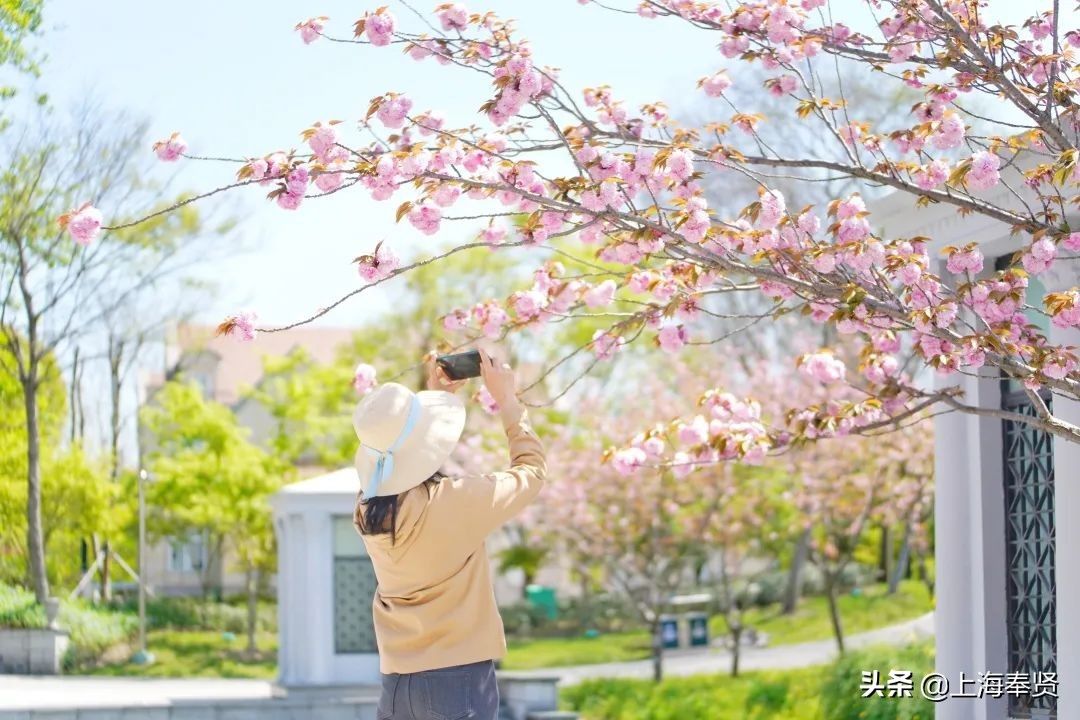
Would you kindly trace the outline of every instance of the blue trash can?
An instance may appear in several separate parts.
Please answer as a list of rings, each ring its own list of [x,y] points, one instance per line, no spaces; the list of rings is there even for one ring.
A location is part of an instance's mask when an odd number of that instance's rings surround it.
[[[689,643],[691,647],[709,646],[709,636],[708,615],[705,613],[687,613],[687,621],[689,625]]]
[[[679,647],[679,635],[677,617],[669,615],[662,615],[660,618],[660,631],[662,647],[666,649],[672,649]]]

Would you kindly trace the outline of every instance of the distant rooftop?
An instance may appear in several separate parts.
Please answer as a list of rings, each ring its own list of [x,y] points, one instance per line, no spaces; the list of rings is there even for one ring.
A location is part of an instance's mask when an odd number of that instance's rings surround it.
[[[262,376],[263,357],[281,357],[300,346],[317,362],[326,363],[333,361],[338,348],[348,343],[356,332],[356,328],[303,327],[276,333],[260,333],[253,342],[244,342],[232,337],[215,337],[215,326],[187,324],[178,325],[170,340],[171,350],[170,365],[182,361],[184,355],[204,351],[212,352],[220,358],[213,377],[214,400],[229,405],[235,404],[239,399],[242,388],[256,385]]]

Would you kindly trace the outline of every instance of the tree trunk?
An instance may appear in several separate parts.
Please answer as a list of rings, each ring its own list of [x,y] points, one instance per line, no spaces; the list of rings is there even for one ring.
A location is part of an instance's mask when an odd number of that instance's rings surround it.
[[[793,614],[797,608],[802,590],[802,575],[809,552],[810,540],[810,529],[806,527],[797,540],[796,548],[789,573],[782,609],[782,614],[787,615]]]
[[[892,542],[891,531],[890,527],[883,525],[882,527],[881,542],[880,563],[881,580],[888,582],[892,575],[892,553],[891,548]]]
[[[935,584],[928,572],[926,565],[926,559],[924,555],[920,554],[918,564],[920,578],[924,583],[928,589],[931,598],[933,598],[935,593]]]
[[[826,570],[825,575],[826,591],[831,622],[834,634],[840,654],[845,653],[842,624],[837,602],[836,591],[837,576],[830,571]]]
[[[739,677],[739,667],[741,655],[741,637],[743,633],[743,628],[740,620],[733,628],[729,623],[730,634],[733,642],[732,649],[731,677]]]
[[[32,335],[28,342],[30,356],[26,375],[20,379],[23,391],[26,419],[27,441],[27,475],[28,491],[27,514],[27,540],[30,584],[38,603],[42,604],[49,596],[49,587],[46,569],[45,552],[41,507],[41,498],[40,429],[39,425],[37,401],[38,381],[38,366],[37,359],[33,357],[35,342]]]
[[[111,465],[110,478],[114,482],[118,479],[121,464],[120,459],[121,409],[121,394],[122,386],[121,370],[123,359],[123,342],[110,337],[108,354],[110,377],[110,458]]]
[[[248,656],[253,658],[257,655],[258,651],[256,643],[257,617],[258,582],[258,570],[254,568],[248,568],[246,577],[247,593],[247,652]]]
[[[79,437],[79,432],[80,424],[78,420],[78,411],[79,407],[78,398],[79,347],[77,345],[73,351],[71,378],[69,392],[70,414],[70,430],[69,439],[73,445]]]
[[[527,590],[530,585],[534,584],[535,580],[535,573],[523,569],[522,599],[527,601],[528,597],[528,594]]]
[[[653,621],[652,634],[652,651],[653,677],[654,683],[659,683],[663,678],[663,641],[661,633],[661,625],[659,619]]]
[[[102,541],[102,562],[100,567],[101,589],[101,598],[102,602],[108,602],[112,599],[111,588],[111,549],[108,540]]]
[[[910,524],[905,524],[899,555],[896,566],[889,577],[888,584],[888,594],[892,595],[897,592],[901,579],[907,575],[909,566],[910,552]]]
[[[120,470],[120,457],[119,450],[121,430],[121,415],[120,408],[122,384],[120,374],[123,357],[123,343],[110,336],[108,350],[108,358],[110,377],[110,419],[109,423],[110,439],[110,480],[114,483],[118,481]],[[107,537],[103,542],[105,554],[99,571],[102,601],[107,603],[112,599],[111,586],[111,559]]]

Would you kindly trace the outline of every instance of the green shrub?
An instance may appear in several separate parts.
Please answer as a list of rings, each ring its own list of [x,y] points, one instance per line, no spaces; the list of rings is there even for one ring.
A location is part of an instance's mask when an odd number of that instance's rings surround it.
[[[94,606],[80,599],[61,602],[58,624],[70,633],[70,645],[63,662],[66,670],[94,663],[101,654],[111,646],[130,640],[136,634],[138,626],[137,618],[126,612]],[[0,584],[0,627],[27,628],[43,628],[47,625],[44,608],[36,603],[33,594],[20,588]]]
[[[823,720],[933,720],[935,704],[919,694],[919,680],[933,669],[933,646],[927,642],[902,648],[880,647],[848,653],[829,667],[829,671],[822,689],[821,702]],[[887,681],[891,669],[913,671],[913,697],[904,699],[881,697],[861,698],[862,671],[879,670],[882,684]]]
[[[748,718],[783,718],[787,720],[819,720],[817,697],[821,683],[823,668],[808,668],[781,672],[753,672],[734,678],[723,674],[666,679],[658,684],[645,680],[592,680],[561,690],[561,699],[565,706],[580,713],[584,720],[684,720],[690,718],[717,720],[744,720]]]
[[[634,608],[622,597],[616,595],[596,594],[587,599],[571,598],[559,602],[557,619],[549,619],[543,610],[525,602],[500,607],[505,630],[509,635],[521,638],[528,637],[575,637],[583,635],[586,630],[596,630],[602,633],[611,633],[642,629],[643,625]]]
[[[151,629],[187,629],[240,633],[247,632],[247,610],[246,605],[209,601],[194,597],[159,597],[147,600],[147,623]],[[277,626],[276,605],[260,601],[257,610],[257,630],[276,633]],[[137,601],[130,600],[119,606],[126,612],[137,613]]]
[[[831,665],[785,671],[747,672],[736,679],[724,674],[666,679],[658,684],[645,680],[612,679],[587,681],[561,690],[561,702],[569,709],[579,712],[584,720],[681,720],[688,718],[721,720],[933,720],[934,704],[918,696],[918,682],[933,666],[932,644],[923,643],[905,648],[876,648],[849,653]],[[915,684],[912,698],[861,698],[862,670],[880,670],[883,682],[891,669],[912,670]]]

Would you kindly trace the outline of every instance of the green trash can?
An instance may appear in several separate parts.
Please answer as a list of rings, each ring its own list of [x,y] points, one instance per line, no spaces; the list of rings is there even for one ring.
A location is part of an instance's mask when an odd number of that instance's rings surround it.
[[[530,604],[535,608],[542,610],[547,617],[552,620],[556,619],[558,614],[556,594],[555,593],[555,588],[533,584],[526,587],[526,596]]]
[[[693,647],[709,646],[709,637],[708,614],[701,612],[695,612],[693,613],[688,613],[686,617],[689,627],[689,645]]]
[[[662,615],[660,618],[660,627],[661,643],[663,648],[668,649],[678,648],[679,644],[679,634],[677,617],[670,615]]]

